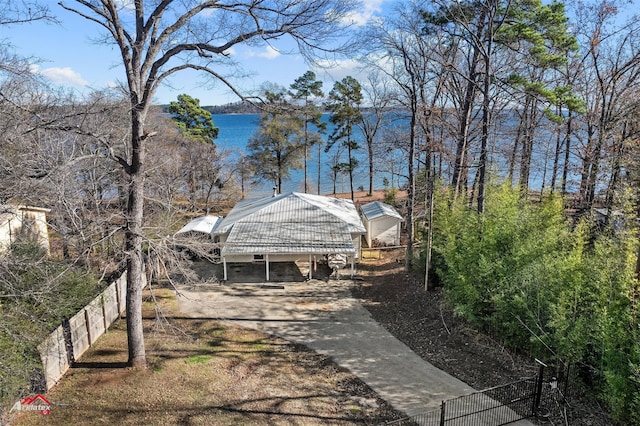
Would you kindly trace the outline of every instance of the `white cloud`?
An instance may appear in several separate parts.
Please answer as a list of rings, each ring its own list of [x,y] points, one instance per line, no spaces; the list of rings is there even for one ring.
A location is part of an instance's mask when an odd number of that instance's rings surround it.
[[[80,74],[69,67],[60,68],[58,67],[53,67],[51,68],[46,68],[39,71],[39,73],[48,79],[56,83],[63,84],[69,84],[81,86],[87,86],[88,84],[86,80],[84,80]]]
[[[344,19],[345,23],[354,25],[359,26],[363,26],[367,24],[376,14],[382,11],[381,5],[386,1],[384,0],[366,0],[361,4],[364,6],[363,10],[354,12],[348,15]]]
[[[341,80],[347,76],[351,76],[359,80],[366,76],[366,70],[363,70],[362,64],[352,59],[346,59],[348,60],[337,61],[329,63],[320,63],[321,68],[317,70],[317,74],[321,75],[324,80],[333,84],[333,82]]]
[[[281,54],[280,52],[270,45],[265,47],[262,51],[249,51],[246,56],[253,57],[259,57],[269,59],[274,59],[280,56]]]

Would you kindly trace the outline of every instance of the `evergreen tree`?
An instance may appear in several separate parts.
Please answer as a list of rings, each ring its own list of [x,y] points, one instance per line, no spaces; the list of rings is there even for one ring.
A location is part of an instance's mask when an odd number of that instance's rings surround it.
[[[327,107],[332,114],[330,121],[335,127],[329,138],[325,151],[328,152],[336,143],[340,142],[343,146],[347,148],[348,159],[346,163],[340,164],[340,169],[348,171],[350,184],[351,199],[354,200],[353,172],[359,163],[354,156],[354,151],[359,149],[359,145],[353,137],[353,130],[356,125],[362,121],[362,114],[360,107],[362,100],[361,86],[359,82],[351,76],[347,76],[343,80],[336,82],[330,92]]]
[[[211,113],[200,106],[200,100],[185,94],[178,95],[177,101],[172,101],[169,106],[168,111],[172,116],[173,120],[181,131],[187,138],[205,143],[211,143],[217,138],[219,129],[214,126]]]
[[[318,106],[314,101],[324,96],[322,89],[322,81],[316,80],[316,75],[312,71],[308,71],[297,79],[290,87],[293,100],[302,103],[297,105],[298,113],[303,120],[304,166],[304,192],[308,193],[308,171],[307,162],[309,154],[309,149],[316,145],[318,146],[318,162],[317,193],[320,194],[320,177],[321,151],[322,139],[320,134],[326,132],[326,124],[321,120],[322,114]],[[309,125],[316,127],[317,131],[310,131]]]
[[[250,139],[247,146],[248,153],[247,157],[254,171],[257,180],[266,179],[273,183],[278,192],[282,192],[282,182],[289,177],[291,170],[301,168],[304,155],[304,141],[303,137],[304,121],[296,113],[287,99],[287,91],[281,87],[273,87],[265,91],[266,104],[265,111],[261,116],[259,129]]]

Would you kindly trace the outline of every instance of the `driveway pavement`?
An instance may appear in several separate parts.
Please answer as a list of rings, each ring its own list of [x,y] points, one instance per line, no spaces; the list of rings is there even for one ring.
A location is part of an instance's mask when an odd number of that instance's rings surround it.
[[[188,317],[221,320],[256,329],[302,344],[320,353],[330,356],[338,364],[349,369],[395,408],[411,416],[437,409],[442,401],[475,392],[470,386],[435,367],[418,356],[376,322],[358,300],[352,297],[350,289],[353,284],[350,280],[314,280],[304,282],[265,282],[209,284],[180,288],[178,298],[181,312]],[[522,421],[514,424],[524,426],[532,423]]]

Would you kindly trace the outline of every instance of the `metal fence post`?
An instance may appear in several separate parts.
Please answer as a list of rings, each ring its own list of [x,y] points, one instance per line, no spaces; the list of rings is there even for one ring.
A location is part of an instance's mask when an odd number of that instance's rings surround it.
[[[532,408],[532,415],[537,415],[540,407],[541,398],[543,381],[544,377],[544,369],[548,366],[541,361],[535,358],[535,362],[539,364],[539,369],[536,386],[536,390],[533,407]]]
[[[445,408],[446,404],[444,400],[441,402],[440,415],[440,426],[444,426],[445,424]]]

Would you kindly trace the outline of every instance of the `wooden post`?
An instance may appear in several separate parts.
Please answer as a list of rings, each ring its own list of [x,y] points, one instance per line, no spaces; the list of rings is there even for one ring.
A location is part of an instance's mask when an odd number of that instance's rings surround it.
[[[84,309],[85,324],[86,328],[88,341],[90,346],[92,345],[91,326],[89,316],[87,309]]]

